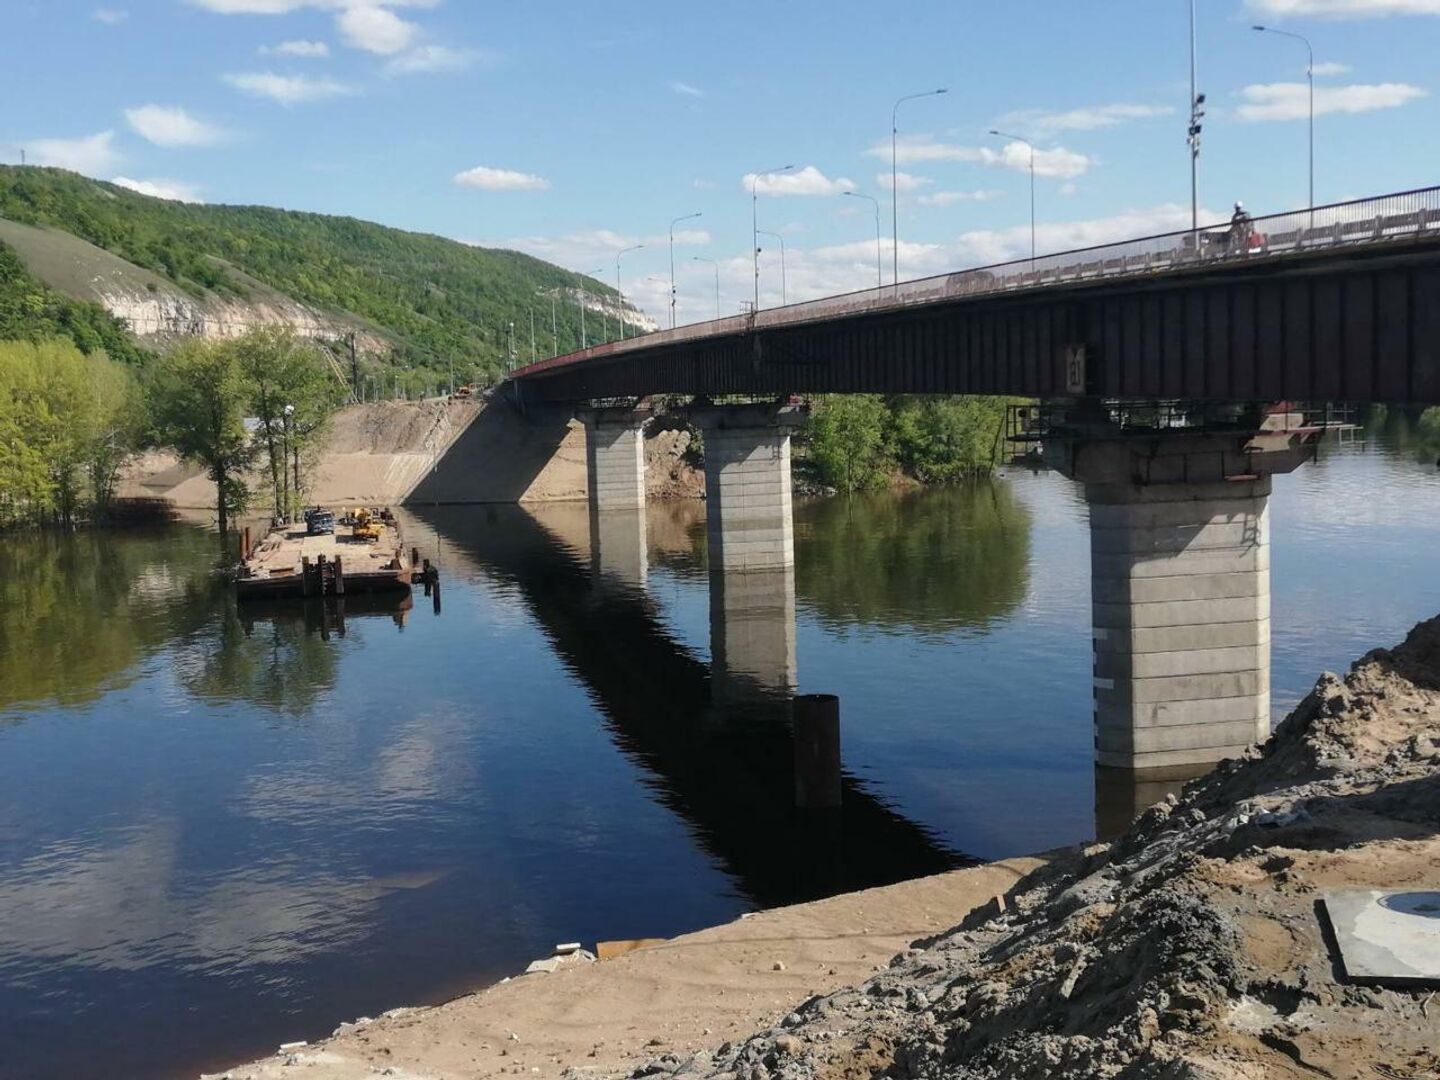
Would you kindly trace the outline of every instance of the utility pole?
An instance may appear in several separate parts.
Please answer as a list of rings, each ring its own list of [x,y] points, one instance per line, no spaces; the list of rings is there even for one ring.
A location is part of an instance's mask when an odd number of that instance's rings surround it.
[[[1190,125],[1188,130],[1191,164],[1192,244],[1197,257],[1199,253],[1198,218],[1198,160],[1201,143],[1202,120],[1204,116],[1205,95],[1197,91],[1197,55],[1196,0],[1190,0]]]
[[[352,382],[352,397],[358,402],[360,394],[360,384],[355,332],[351,331],[347,336]]]

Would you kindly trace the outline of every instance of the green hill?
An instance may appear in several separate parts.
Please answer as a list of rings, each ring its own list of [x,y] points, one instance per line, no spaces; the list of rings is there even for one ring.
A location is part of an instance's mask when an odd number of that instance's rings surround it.
[[[445,382],[451,362],[460,380],[491,378],[505,365],[513,321],[516,356],[528,361],[533,308],[540,356],[549,355],[551,338],[551,294],[556,294],[560,350],[578,347],[581,332],[574,298],[581,287],[614,316],[619,302],[613,289],[525,254],[473,247],[436,236],[412,233],[350,218],[258,207],[187,204],[158,199],[57,169],[0,166],[0,308],[12,323],[32,308],[45,308],[50,324],[76,322],[90,328],[81,348],[92,347],[107,325],[95,303],[126,317],[144,345],[158,346],[202,319],[311,322],[339,332],[349,329],[364,335],[377,362],[404,372],[411,387]],[[638,324],[644,317],[626,308],[626,320]]]

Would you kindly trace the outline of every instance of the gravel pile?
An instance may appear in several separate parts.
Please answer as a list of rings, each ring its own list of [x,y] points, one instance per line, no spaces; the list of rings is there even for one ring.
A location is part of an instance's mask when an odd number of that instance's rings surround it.
[[[1339,980],[1318,912],[1319,893],[1330,888],[1437,888],[1440,880],[1440,629],[1439,618],[1418,625],[1401,646],[1365,655],[1344,678],[1326,673],[1265,746],[1219,769],[1143,815],[1124,837],[1050,863],[947,934],[915,945],[862,985],[809,1001],[770,1030],[689,1058],[662,1057],[637,1068],[631,1076],[731,1077],[735,1080],[885,1077],[1149,1077],[1188,1080],[1302,1076],[1440,1078],[1440,994],[1349,985]]]

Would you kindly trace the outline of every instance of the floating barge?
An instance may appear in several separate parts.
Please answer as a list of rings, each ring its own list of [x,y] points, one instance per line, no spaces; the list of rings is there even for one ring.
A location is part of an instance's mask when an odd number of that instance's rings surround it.
[[[417,570],[417,553],[405,551],[400,525],[388,510],[375,510],[366,527],[338,523],[332,533],[310,534],[304,522],[278,526],[250,549],[247,541],[235,583],[239,601],[271,599],[356,595],[409,590]]]

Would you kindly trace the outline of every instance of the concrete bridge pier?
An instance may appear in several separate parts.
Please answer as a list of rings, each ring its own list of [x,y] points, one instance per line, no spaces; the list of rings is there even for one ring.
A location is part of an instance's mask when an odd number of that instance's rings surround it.
[[[740,406],[703,406],[690,410],[690,419],[701,431],[704,439],[707,529],[710,564],[730,573],[783,570],[794,566],[790,455],[790,434],[803,420],[803,410],[793,406],[744,405]]]
[[[587,485],[591,510],[607,511],[644,509],[645,503],[645,468],[643,427],[650,414],[630,409],[592,408],[577,411],[576,416],[583,424],[586,436]]]
[[[1061,471],[1083,482],[1090,511],[1095,764],[1161,776],[1235,756],[1269,734],[1270,669],[1269,498],[1272,474],[1291,471],[1313,453],[1306,439],[1293,433],[1253,433],[1070,438],[1046,443],[1045,454]]]

